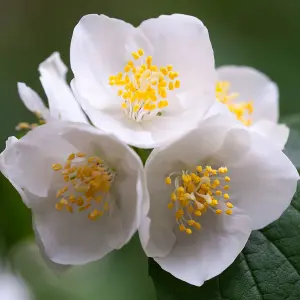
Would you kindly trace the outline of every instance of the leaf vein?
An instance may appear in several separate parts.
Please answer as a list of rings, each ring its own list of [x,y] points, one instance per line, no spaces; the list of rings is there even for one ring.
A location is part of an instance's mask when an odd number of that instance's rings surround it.
[[[248,270],[255,284],[254,286],[255,286],[258,293],[261,299],[263,299],[262,294],[263,294],[259,287],[256,277],[252,271],[250,267],[249,263],[246,256],[242,251],[241,254],[243,257],[246,264],[248,268]]]
[[[286,259],[291,267],[295,270],[298,275],[300,276],[300,274],[296,267],[295,267],[289,259],[289,257],[283,252],[282,251],[273,241],[268,238],[266,234],[262,231],[259,231],[265,238],[267,241],[271,243],[284,258],[286,258]]]

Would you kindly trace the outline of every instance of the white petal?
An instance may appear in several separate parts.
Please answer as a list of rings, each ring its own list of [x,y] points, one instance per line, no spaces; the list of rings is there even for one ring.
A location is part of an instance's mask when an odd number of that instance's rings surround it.
[[[263,121],[259,121],[252,126],[251,125],[251,130],[253,130],[264,136],[264,137],[268,139],[282,150],[283,150],[289,136],[289,128],[284,124],[279,124],[271,122],[267,120],[261,120]]]
[[[278,86],[273,82],[264,74],[252,68],[243,66],[224,66],[217,69],[218,80],[229,81],[231,85],[231,91],[236,92],[240,95],[237,101],[254,101],[254,110],[252,117],[254,122],[265,119],[276,123],[278,121],[279,111],[279,106],[278,102],[279,98]]]
[[[1,166],[1,170],[6,177],[16,186],[22,197],[24,202],[30,207],[38,201],[37,197],[46,197],[52,180],[53,172],[51,167],[53,163],[65,161],[69,154],[75,151],[76,153],[76,149],[58,136],[58,132],[53,131],[53,127],[58,125],[51,123],[38,127],[26,134],[22,139],[18,140],[15,139],[13,144],[8,141],[6,149],[1,154],[0,158]],[[25,194],[23,198],[23,193]]]
[[[49,110],[44,104],[42,100],[36,92],[29,87],[24,83],[19,82],[18,85],[18,92],[21,99],[25,105],[27,109],[34,113],[40,113],[42,116],[46,121],[50,121],[52,119],[50,115]]]
[[[219,274],[232,263],[245,244],[252,229],[257,229],[265,226],[279,217],[288,206],[295,192],[299,176],[295,168],[282,151],[260,135],[229,119],[222,115],[215,115],[202,122],[197,129],[190,132],[167,146],[153,150],[147,161],[145,169],[150,200],[147,212],[144,213],[139,232],[144,250],[148,256],[152,256],[166,271],[183,280],[195,285],[201,285],[205,281]],[[164,180],[171,172],[194,169],[199,164],[208,164],[218,166],[227,166],[231,180],[229,192],[231,202],[235,205],[232,216],[213,214],[209,211],[198,219],[202,226],[201,230],[188,236],[179,232],[174,215],[168,210],[167,205],[174,187],[166,185]]]
[[[68,265],[64,265],[53,262],[47,255],[45,251],[45,248],[42,242],[39,234],[34,223],[34,219],[33,222],[33,229],[35,237],[35,241],[39,251],[39,253],[47,266],[52,271],[57,275],[59,275],[63,273],[68,270],[71,266]]]
[[[221,148],[219,152],[223,154],[222,160],[229,170],[229,175],[231,179],[229,193],[231,198],[231,202],[234,204],[252,219],[252,229],[259,229],[278,219],[284,211],[289,205],[296,190],[297,182],[299,178],[298,172],[291,162],[279,148],[274,146],[269,140],[254,132],[251,133],[248,151],[246,153],[243,145],[233,144],[231,134],[235,134],[233,131],[227,135],[231,142],[232,148],[235,148],[235,153],[236,161],[232,160],[233,154]],[[236,152],[240,152],[238,156]],[[225,145],[230,143],[223,143]]]
[[[87,119],[74,97],[74,96],[69,86],[66,81],[66,77],[67,67],[63,63],[58,52],[55,52],[48,58],[40,64],[39,69],[40,75],[41,73],[40,79],[48,99],[51,116],[58,119],[77,122],[88,123]]]
[[[20,186],[15,182],[14,182],[12,178],[11,179],[8,173],[7,172],[7,168],[8,170],[9,166],[7,166],[5,157],[7,152],[12,151],[9,149],[13,148],[14,143],[18,142],[18,139],[15,137],[9,137],[7,141],[6,142],[6,149],[0,155],[0,170],[2,174],[6,177],[18,192],[24,202],[24,203],[28,204],[29,202],[28,198],[27,197]]]
[[[76,86],[81,96],[87,99],[96,108],[102,108],[110,105],[115,100],[120,104],[120,99],[116,96],[116,92],[108,85],[108,80],[109,76],[114,75],[123,70],[123,69],[130,57],[132,51],[136,51],[142,46],[147,47],[148,43],[140,32],[131,25],[123,21],[102,15],[94,15],[85,15],[75,27],[72,38],[70,60],[71,58],[71,65],[76,81]],[[136,44],[138,40],[141,44]]]
[[[195,18],[181,15],[165,16],[145,21],[137,28],[120,20],[112,19],[102,15],[89,15],[82,18],[74,31],[71,48],[71,63],[75,78],[72,85],[72,89],[81,105],[95,126],[107,132],[113,133],[128,144],[143,148],[150,148],[159,146],[195,127],[197,123],[204,115],[215,100],[215,78],[213,53],[207,30],[201,22]],[[140,48],[144,48],[146,55],[152,55],[154,64],[161,66],[173,64],[175,70],[179,71],[182,88],[168,98],[170,105],[163,114],[162,118],[156,117],[155,120],[145,121],[137,124],[126,117],[121,107],[121,99],[108,83],[108,77],[122,71],[131,55],[131,51],[135,51]],[[159,28],[157,34],[152,29],[152,23],[155,29]],[[183,30],[178,31],[182,26]]]
[[[34,222],[42,243],[44,247],[45,253],[53,262],[64,265],[73,265],[84,264],[101,258],[113,250],[119,247],[120,243],[119,241],[122,237],[122,221],[120,212],[114,209],[114,215],[108,216],[108,214],[103,215],[100,219],[95,222],[89,220],[86,214],[76,213],[76,215],[68,213],[57,212],[54,207],[56,201],[55,194],[52,194],[52,201],[44,201],[43,206],[33,210],[34,218]]]
[[[117,175],[113,184],[114,188],[112,192],[119,208],[122,218],[122,228],[123,240],[120,246],[122,246],[129,241],[129,240],[135,232],[139,225],[140,212],[142,203],[147,197],[147,193],[142,162],[138,155],[130,148],[125,144],[121,142],[113,136],[103,133],[91,126],[80,126],[77,124],[69,124],[66,128],[65,132],[60,135],[75,147],[86,153],[93,153],[92,151],[101,153],[110,167],[117,169]]]
[[[58,264],[68,265],[82,264],[99,259],[114,249],[118,249],[128,242],[139,226],[142,203],[145,196],[145,183],[142,164],[137,154],[126,145],[114,137],[100,131],[90,125],[79,123],[59,121],[41,126],[33,130],[20,140],[15,142],[0,155],[1,168],[5,167],[4,175],[21,187],[29,200],[28,206],[32,209],[35,227],[45,255]],[[117,174],[111,190],[107,196],[111,198],[112,209],[96,221],[89,220],[88,213],[80,213],[76,212],[72,214],[65,211],[57,211],[54,206],[57,202],[56,191],[66,184],[58,173],[54,173],[51,166],[54,162],[64,164],[69,154],[79,152],[84,152],[88,155],[99,155],[112,168],[116,169]]]
[[[143,22],[139,27],[150,41],[153,46],[153,62],[159,66],[163,66],[171,64],[176,71],[179,72],[179,77],[181,84],[181,88],[173,92],[179,99],[179,106],[181,113],[180,115],[177,110],[176,122],[180,117],[180,122],[188,120],[191,122],[201,120],[204,115],[215,101],[215,77],[214,58],[213,51],[207,30],[203,23],[198,19],[187,15],[176,14],[168,16],[164,15],[157,18],[150,19]],[[172,115],[172,112],[168,106],[165,114],[168,116]],[[190,116],[183,116],[188,111],[190,112]],[[169,103],[175,102],[174,99],[170,99]],[[193,129],[193,124],[190,124],[189,129]],[[169,137],[169,134],[164,135]]]
[[[228,215],[216,215],[210,212],[201,217],[201,222],[202,228],[190,236],[177,231],[177,240],[175,245],[171,252],[165,257],[155,258],[162,268],[176,277],[193,285],[200,286],[207,280],[208,280],[224,271],[228,266],[232,264],[235,259],[244,247],[251,233],[250,219],[244,215],[226,216]]]
[[[211,93],[215,91],[215,85],[214,58],[213,51],[207,30],[203,23],[198,19],[187,15],[175,14],[169,16],[163,15],[157,18],[147,20],[141,23],[139,27],[147,37],[153,46],[153,52],[152,54],[154,63],[161,66],[172,64],[175,70],[179,72],[179,77],[181,81],[181,86],[180,90],[184,90],[188,92],[191,90],[197,90],[199,99],[188,99],[188,101],[194,101],[201,102],[203,96]]]
[[[227,133],[233,128],[231,122],[234,119],[228,119],[223,116],[214,116],[199,125],[201,130],[195,129],[167,146],[152,151],[146,163],[145,169],[150,200],[150,205],[149,210],[143,218],[140,233],[142,244],[147,255],[153,257],[164,256],[172,249],[175,239],[173,232],[173,228],[175,224],[175,219],[173,215],[167,207],[173,187],[166,186],[165,179],[171,172],[194,168],[201,162],[209,160],[213,154],[220,148]],[[234,126],[240,127],[239,123],[233,122]]]
[[[4,272],[0,270],[0,299],[3,300],[34,300],[33,296],[29,290],[28,286],[25,283],[21,278],[8,272]]]

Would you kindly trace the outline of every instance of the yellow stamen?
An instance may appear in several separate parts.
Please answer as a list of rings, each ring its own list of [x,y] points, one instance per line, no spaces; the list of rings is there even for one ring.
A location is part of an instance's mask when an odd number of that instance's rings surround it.
[[[188,234],[192,234],[191,226],[197,229],[201,229],[201,224],[195,220],[209,211],[208,208],[213,211],[218,215],[222,214],[223,210],[228,215],[232,214],[233,203],[225,202],[230,198],[228,193],[223,193],[221,189],[228,190],[230,185],[224,185],[224,183],[230,181],[229,177],[224,175],[228,172],[227,166],[216,169],[209,165],[204,167],[200,166],[196,166],[196,172],[190,172],[186,170],[179,172],[172,172],[169,176],[165,178],[165,183],[168,185],[174,184],[174,188],[170,194],[170,201],[167,205],[169,209],[176,209],[175,217],[180,231]]]
[[[169,65],[160,67],[153,65],[153,60],[151,56],[143,57],[145,53],[143,49],[139,49],[131,54],[136,62],[128,61],[124,67],[123,71],[115,75],[109,76],[108,81],[111,86],[116,86],[117,90],[117,95],[122,98],[121,107],[129,118],[138,122],[142,122],[146,115],[148,120],[156,116],[169,105],[166,99],[169,91],[180,88],[180,81],[177,77],[179,76],[178,72],[173,72],[173,66]]]
[[[115,174],[112,170],[110,170],[102,160],[96,156],[87,158],[85,153],[81,152],[77,152],[76,154],[72,153],[68,157],[64,168],[59,164],[53,164],[52,169],[56,171],[62,170],[60,173],[66,185],[57,190],[56,197],[60,199],[55,205],[56,210],[61,211],[65,207],[67,212],[72,213],[76,211],[80,212],[84,211],[88,211],[88,217],[90,220],[94,220],[103,215],[103,211],[107,211],[110,209],[109,200],[102,203],[102,199],[110,190]],[[71,190],[75,192],[74,194],[70,194]]]
[[[62,169],[62,165],[60,164],[53,164],[52,167],[53,170],[57,171]]]
[[[247,101],[249,102],[241,101],[236,101],[240,94],[236,93],[231,93],[230,90],[230,83],[226,81],[219,81],[216,85],[216,97],[219,102],[227,106],[230,112],[231,112],[237,117],[235,118],[244,124],[244,125],[249,126],[252,124],[251,115],[252,115],[254,110],[253,101]]]

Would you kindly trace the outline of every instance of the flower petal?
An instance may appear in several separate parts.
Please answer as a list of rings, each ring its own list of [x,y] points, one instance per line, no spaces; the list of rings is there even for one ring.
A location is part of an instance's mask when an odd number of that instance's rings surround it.
[[[188,99],[188,101],[194,101],[201,102],[202,95],[210,94],[215,91],[214,55],[207,29],[199,19],[191,16],[179,14],[174,14],[169,16],[165,15],[142,22],[139,27],[150,41],[153,46],[153,61],[158,65],[164,66],[170,64],[174,65],[174,70],[178,71],[181,82],[182,89],[186,91],[195,90],[199,91],[198,99]]]
[[[53,129],[59,130],[54,123],[50,123],[47,125],[40,126],[29,132],[21,139],[11,138],[8,140],[6,148],[0,155],[1,170],[6,177],[16,186],[18,191],[22,190],[21,195],[26,205],[30,207],[36,203],[38,197],[46,197],[52,180],[53,171],[51,167],[54,162],[58,162],[66,159],[70,153],[76,151],[76,149],[58,136],[58,132],[55,132]],[[14,139],[12,144],[10,139]],[[24,198],[23,193],[25,193]]]
[[[220,147],[219,153],[222,153],[222,160],[229,170],[229,175],[231,179],[230,186],[230,193],[231,201],[240,209],[252,219],[252,229],[260,229],[279,218],[284,211],[289,205],[296,190],[297,182],[299,178],[298,172],[294,166],[281,150],[259,134],[252,132],[250,136],[249,148],[247,152],[244,151],[244,145],[238,150],[240,144],[234,144],[236,161],[232,160],[233,154]],[[231,141],[231,145],[233,145],[231,135],[237,133],[233,131],[228,134],[227,138]],[[230,144],[229,142],[224,142],[224,146]],[[238,156],[236,152],[240,152]]]
[[[71,52],[70,56],[72,69],[76,80],[76,86],[81,96],[87,99],[96,108],[102,108],[108,106],[113,102],[120,100],[108,84],[108,80],[109,76],[114,75],[123,70],[124,67],[131,56],[131,52],[136,50],[143,46],[148,47],[148,43],[140,32],[130,24],[120,20],[101,15],[92,14],[84,16],[75,27],[73,34],[71,45]],[[139,45],[135,42],[135,38],[139,41]]]
[[[41,241],[41,251],[55,263],[65,265],[83,264],[101,258],[114,249],[118,249],[128,242],[139,226],[142,201],[146,197],[145,182],[141,160],[134,151],[111,135],[104,133],[89,125],[80,123],[57,121],[35,128],[20,140],[15,142],[0,155],[1,170],[5,170],[4,175],[21,187],[28,200],[27,205],[32,209],[35,229],[36,229],[38,241]],[[115,169],[117,173],[110,192],[105,196],[110,200],[109,209],[102,217],[96,220],[89,220],[87,212],[78,212],[70,213],[66,211],[59,211],[54,208],[57,201],[57,190],[66,185],[59,173],[54,173],[51,167],[53,163],[64,164],[69,154],[78,152],[84,152],[88,155],[99,155],[108,165],[111,169]]]
[[[236,100],[245,101],[253,101],[254,105],[254,111],[252,115],[252,118],[254,122],[265,119],[277,123],[279,115],[279,103],[278,105],[279,94],[277,85],[273,82],[265,75],[257,70],[244,66],[224,66],[217,69],[218,80],[227,81],[231,83],[231,91],[239,94],[241,96]]]
[[[216,215],[210,212],[201,217],[201,221],[202,229],[189,236],[178,231],[176,244],[170,253],[166,257],[154,258],[162,268],[176,277],[193,285],[200,286],[207,280],[208,280],[224,271],[235,259],[244,247],[251,233],[251,221],[247,216],[243,215],[228,216],[226,215]]]
[[[215,77],[213,53],[207,30],[199,19],[183,15],[163,16],[159,18],[145,21],[137,28],[120,20],[112,19],[102,15],[89,15],[82,18],[74,30],[71,48],[71,63],[75,77],[72,84],[72,89],[81,105],[95,126],[107,132],[113,133],[120,139],[129,144],[143,148],[150,148],[158,146],[195,127],[197,123],[209,109],[215,99]],[[132,59],[131,52],[143,48],[146,55],[153,55],[153,63],[160,67],[174,63],[174,70],[179,71],[183,88],[168,97],[169,106],[163,113],[163,117],[155,116],[153,120],[143,121],[138,123],[129,119],[122,110],[121,105],[122,100],[108,83],[109,76],[114,75],[123,70],[128,60]],[[174,27],[181,30],[174,34]],[[157,29],[157,33],[151,29],[152,25]],[[179,120],[182,126],[178,126]],[[183,43],[187,47],[182,47]]]
[[[5,271],[1,270],[0,277],[0,299],[3,300],[32,300],[34,299],[33,295],[24,281],[20,277],[15,275],[8,271]]]
[[[117,170],[117,175],[114,181],[114,189],[111,190],[116,201],[122,218],[122,228],[123,240],[121,246],[128,242],[137,229],[139,225],[140,212],[142,203],[147,197],[147,191],[145,188],[145,181],[143,167],[141,160],[135,152],[125,144],[121,142],[113,136],[100,132],[96,128],[89,126],[81,126],[78,124],[69,124],[61,135],[63,138],[77,148],[84,152],[89,153],[97,152],[101,153],[110,167]]]
[[[51,116],[56,119],[67,120],[77,122],[88,123],[87,119],[85,115],[75,99],[73,94],[69,86],[66,81],[66,76],[67,68],[62,61],[58,52],[55,52],[48,58],[40,64],[39,69],[40,75],[41,73],[40,79],[48,99],[50,110]]]
[[[21,99],[25,105],[28,110],[34,113],[39,113],[46,121],[50,121],[53,119],[50,115],[49,109],[45,106],[42,100],[38,94],[24,83],[19,82],[18,85],[18,92]]]
[[[164,178],[172,172],[196,167],[199,163],[209,160],[213,154],[220,148],[227,133],[234,126],[240,127],[239,123],[235,122],[233,118],[226,119],[223,115],[212,117],[201,123],[201,130],[195,129],[172,143],[158,149],[154,149],[151,153],[146,163],[145,170],[150,201],[149,211],[145,212],[139,232],[144,249],[147,255],[153,257],[159,257],[164,256],[171,251],[176,239],[173,232],[173,228],[176,222],[173,215],[167,207],[172,189],[166,186]]]
[[[276,145],[282,150],[283,150],[285,145],[287,142],[289,135],[289,128],[284,124],[278,124],[271,122],[267,120],[257,121],[252,127],[251,125],[251,130],[253,130],[264,136],[264,137],[268,139]]]
[[[51,195],[53,200],[52,202],[44,200],[44,204],[37,209],[33,209],[34,218],[34,222],[44,248],[46,254],[54,263],[65,265],[75,265],[84,264],[99,259],[120,246],[120,239],[122,239],[122,219],[119,211],[114,208],[114,215],[109,216],[105,213],[98,221],[92,221],[88,219],[86,214],[77,214],[74,218],[74,214],[64,213],[54,210],[55,199],[55,195]]]

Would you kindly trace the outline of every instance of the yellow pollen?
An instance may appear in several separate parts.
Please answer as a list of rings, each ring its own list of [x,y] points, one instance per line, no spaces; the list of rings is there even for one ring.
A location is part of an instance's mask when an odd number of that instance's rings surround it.
[[[60,164],[53,164],[52,167],[53,170],[57,171],[62,169],[62,165]]]
[[[227,193],[222,196],[227,200],[230,198],[228,194]]]
[[[85,153],[81,152],[77,152],[76,155],[78,157],[84,157],[87,155]]]
[[[68,160],[70,160],[70,161],[74,159],[75,158],[75,154],[73,153],[69,155]]]
[[[165,178],[165,184],[169,186],[172,185],[174,186],[170,192],[170,199],[167,205],[170,210],[175,210],[175,217],[179,230],[189,235],[193,233],[192,228],[201,229],[201,225],[197,219],[202,217],[202,215],[211,211],[218,215],[224,213],[230,216],[233,212],[234,205],[232,203],[227,201],[230,197],[228,193],[223,193],[221,189],[228,190],[230,185],[223,185],[231,180],[226,174],[228,171],[227,167],[215,168],[211,166],[203,166],[199,165],[191,172],[187,170],[177,171],[173,172]]]
[[[227,201],[226,206],[229,208],[233,208],[234,207],[232,203],[228,202]]]
[[[249,126],[252,124],[251,115],[252,115],[254,110],[253,101],[236,101],[240,94],[230,92],[230,83],[226,81],[219,81],[216,85],[216,99],[221,103],[225,105],[226,105],[230,112],[234,114],[237,117],[235,118],[244,124],[244,125]]]
[[[192,230],[189,228],[188,227],[185,231],[188,235],[192,234]]]
[[[232,210],[230,209],[228,209],[225,211],[227,215],[232,215]]]
[[[181,224],[179,227],[179,230],[183,232],[187,229],[185,227],[184,224]]]
[[[165,182],[166,184],[170,185],[172,182],[170,177],[166,177]]]
[[[56,197],[60,199],[55,205],[55,210],[62,211],[65,207],[65,211],[70,213],[87,211],[89,220],[94,220],[103,215],[103,211],[108,211],[110,208],[109,200],[103,201],[102,200],[110,190],[115,174],[99,157],[95,156],[87,158],[85,153],[81,152],[77,152],[76,154],[72,153],[68,157],[64,169],[63,169],[61,164],[53,164],[51,168],[55,171],[60,171],[63,181],[65,185],[57,190]]]
[[[115,86],[117,89],[116,94],[122,98],[121,108],[123,109],[128,118],[140,122],[144,120],[149,120],[162,113],[163,111],[168,105],[167,97],[169,96],[169,91],[180,88],[180,81],[177,77],[180,75],[173,70],[173,66],[170,65],[159,67],[153,64],[153,58],[150,56],[145,56],[145,53],[143,49],[139,49],[131,54],[135,62],[129,60],[124,67],[122,72],[109,76],[108,81],[110,86]]]
[[[171,194],[171,199],[172,201],[176,201],[177,199],[176,194],[174,193]]]

